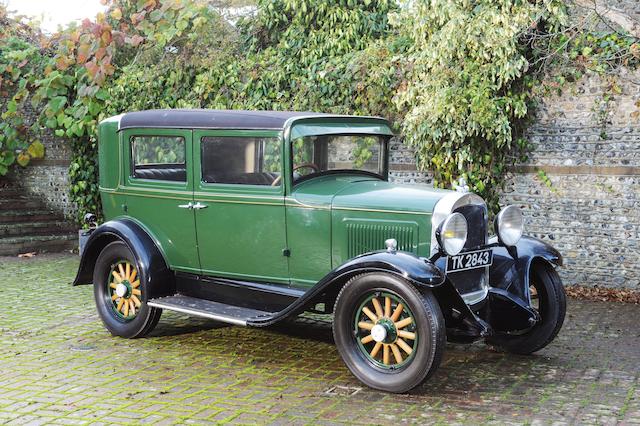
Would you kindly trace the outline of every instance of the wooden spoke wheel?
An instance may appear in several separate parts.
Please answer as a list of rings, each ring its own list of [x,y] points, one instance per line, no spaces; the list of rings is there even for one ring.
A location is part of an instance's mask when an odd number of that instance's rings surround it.
[[[417,386],[435,372],[441,360],[446,340],[444,320],[437,301],[429,290],[420,291],[410,282],[401,277],[387,273],[371,272],[353,277],[343,288],[337,297],[334,309],[333,332],[337,348],[345,364],[356,377],[370,387],[391,392],[405,392]]]
[[[135,318],[142,304],[141,300],[142,296],[138,274],[136,267],[126,260],[122,260],[113,265],[107,281],[108,285],[108,292],[112,303],[112,307],[118,316],[127,321]]]
[[[415,326],[413,313],[409,309],[405,301],[397,295],[382,290],[368,295],[358,309],[354,326],[354,334],[358,340],[359,346],[366,358],[376,365],[386,368],[399,368],[411,361],[413,355],[418,344],[418,334]]]
[[[159,309],[148,306],[146,302],[152,288],[146,280],[144,271],[139,270],[135,257],[127,245],[118,240],[107,245],[101,252],[96,260],[93,277],[94,293],[97,310],[106,328],[114,335],[127,338],[141,337],[151,332],[158,322],[162,311]]]

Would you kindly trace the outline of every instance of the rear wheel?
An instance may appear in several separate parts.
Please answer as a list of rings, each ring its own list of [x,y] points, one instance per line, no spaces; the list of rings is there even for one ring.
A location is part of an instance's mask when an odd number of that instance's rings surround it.
[[[534,262],[531,269],[529,290],[531,301],[531,307],[539,313],[541,320],[530,330],[523,334],[517,335],[505,335],[493,336],[487,340],[488,343],[499,347],[509,352],[520,354],[530,354],[547,346],[557,335],[563,324],[566,312],[566,294],[560,278],[554,268],[545,262]]]
[[[138,271],[134,256],[126,245],[121,242],[114,242],[107,245],[98,256],[94,270],[94,295],[98,312],[106,328],[114,335],[129,338],[141,337],[153,330],[160,318],[162,310],[147,306],[147,286]]]
[[[341,291],[335,303],[333,329],[335,341],[340,355],[351,372],[366,385],[373,388],[396,393],[405,392],[419,385],[431,375],[439,366],[445,346],[446,337],[443,317],[435,297],[429,292],[422,294],[413,285],[398,277],[383,273],[370,273],[357,276],[348,282]]]

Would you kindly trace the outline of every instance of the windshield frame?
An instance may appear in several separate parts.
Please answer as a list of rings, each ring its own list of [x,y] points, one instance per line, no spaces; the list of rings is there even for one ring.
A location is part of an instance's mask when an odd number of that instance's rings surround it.
[[[382,147],[381,151],[382,159],[382,174],[377,173],[365,170],[353,169],[334,169],[322,171],[303,176],[294,180],[294,148],[293,144],[295,140],[288,141],[289,149],[290,175],[289,177],[292,187],[315,178],[329,175],[340,174],[354,174],[377,178],[388,182],[389,168],[389,144],[392,136],[378,133],[358,133],[346,132],[344,133],[328,133],[326,136],[374,136],[382,139]],[[325,136],[322,134],[313,136]]]

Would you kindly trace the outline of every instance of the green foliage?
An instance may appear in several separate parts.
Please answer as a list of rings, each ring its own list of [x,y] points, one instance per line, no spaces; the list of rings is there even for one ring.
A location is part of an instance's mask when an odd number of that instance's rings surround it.
[[[38,69],[42,66],[43,59],[38,48],[33,45],[32,40],[39,35],[28,27],[10,20],[6,16],[6,11],[0,6],[0,41],[2,48],[0,48],[0,97],[6,99],[6,103],[2,107],[0,126],[0,176],[5,175],[13,164],[17,164],[23,167],[27,165],[31,159],[39,159],[44,157],[44,147],[38,138],[40,133],[37,125],[30,125],[27,115],[30,94],[29,90],[37,76]]]
[[[257,13],[232,27],[204,0],[106,0],[108,11],[48,39],[8,18],[0,5],[0,91],[8,101],[3,105],[0,126],[0,175],[5,174],[12,163],[23,164],[43,154],[41,142],[43,129],[69,140],[74,152],[70,171],[72,200],[78,205],[78,218],[88,211],[100,214],[96,159],[96,129],[100,120],[122,112],[153,108],[284,109],[385,116],[395,122],[407,144],[416,149],[418,167],[434,172],[436,185],[448,187],[461,176],[495,208],[504,172],[526,153],[527,143],[520,134],[535,97],[541,93],[537,81],[550,64],[561,70],[565,58],[575,63],[575,74],[559,71],[553,74],[559,81],[575,78],[586,69],[600,69],[600,64],[637,63],[640,50],[632,39],[612,34],[598,36],[561,30],[565,17],[561,0],[410,1],[400,6],[393,0],[258,0]],[[354,150],[356,164],[371,162],[371,150],[366,141]],[[27,127],[24,113],[31,108],[37,111],[38,121]]]
[[[434,0],[427,3],[415,2],[403,13],[402,26],[408,30],[412,45],[408,55],[412,70],[408,76],[406,86],[395,98],[397,106],[406,113],[402,126],[407,144],[415,148],[419,167],[425,170],[433,170],[435,184],[447,188],[461,176],[466,178],[473,191],[483,194],[493,208],[497,208],[497,195],[502,183],[502,176],[518,148],[515,123],[527,116],[530,92],[515,84],[523,79],[528,70],[527,45],[522,43],[541,20],[562,19],[559,2],[492,0],[469,2],[451,2],[444,0]]]

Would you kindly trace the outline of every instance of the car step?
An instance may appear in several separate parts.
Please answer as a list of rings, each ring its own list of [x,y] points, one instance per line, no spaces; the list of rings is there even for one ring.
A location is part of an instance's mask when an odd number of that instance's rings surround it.
[[[272,317],[273,313],[242,307],[181,295],[176,295],[152,299],[147,302],[149,306],[207,318],[231,324],[246,326],[248,321]]]

